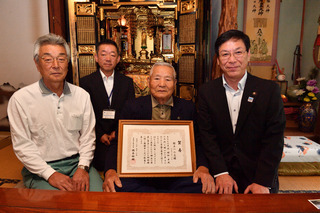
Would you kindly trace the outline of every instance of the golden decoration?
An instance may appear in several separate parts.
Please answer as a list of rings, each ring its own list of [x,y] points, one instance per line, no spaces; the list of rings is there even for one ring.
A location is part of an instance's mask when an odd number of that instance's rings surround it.
[[[187,1],[181,2],[181,11],[180,9],[181,14],[187,13],[196,12],[197,5],[196,4],[197,1],[195,0],[189,0],[191,1]]]
[[[186,54],[195,54],[195,45],[180,45],[180,51],[181,55]]]
[[[94,15],[95,13],[95,4],[94,2],[89,4],[83,3],[77,3],[76,6],[76,15]]]
[[[95,54],[96,50],[95,49],[95,45],[80,45],[78,46],[79,52],[78,50],[79,54]]]

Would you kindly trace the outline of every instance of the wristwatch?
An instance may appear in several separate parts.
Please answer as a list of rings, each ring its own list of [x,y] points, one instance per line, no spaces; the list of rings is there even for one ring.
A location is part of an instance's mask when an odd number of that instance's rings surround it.
[[[89,172],[89,167],[87,166],[82,165],[78,165],[78,168],[80,168],[86,171],[87,172]]]

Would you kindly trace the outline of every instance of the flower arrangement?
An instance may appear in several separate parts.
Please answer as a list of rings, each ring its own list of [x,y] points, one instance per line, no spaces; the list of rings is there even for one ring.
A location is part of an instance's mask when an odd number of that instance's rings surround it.
[[[317,81],[314,79],[308,80],[308,82],[305,78],[301,78],[296,80],[299,81],[299,90],[297,90],[296,94],[298,98],[299,101],[308,103],[310,102],[314,102],[318,100],[318,98],[317,96],[319,92],[319,88],[317,86]]]
[[[297,80],[299,83],[299,88],[296,92],[296,93],[298,100],[299,101],[307,103],[311,103],[315,102],[319,99],[320,91],[318,87],[317,86],[317,82],[315,79],[318,73],[318,70],[316,69],[312,69],[309,75],[309,80],[308,80],[305,78],[298,78]]]

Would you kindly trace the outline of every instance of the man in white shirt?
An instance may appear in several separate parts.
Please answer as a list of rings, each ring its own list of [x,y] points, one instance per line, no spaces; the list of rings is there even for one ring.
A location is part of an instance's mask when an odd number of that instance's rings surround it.
[[[8,112],[10,124],[13,147],[15,153],[18,158],[24,165],[22,172],[24,184],[27,188],[40,189],[48,189],[72,191],[102,191],[102,181],[97,171],[90,166],[95,148],[95,134],[94,130],[95,122],[95,118],[91,103],[89,94],[84,90],[65,81],[68,70],[68,62],[70,58],[70,50],[66,42],[62,37],[53,34],[49,34],[38,38],[34,46],[34,51],[33,55],[35,64],[42,77],[39,81],[23,88],[14,93],[9,102],[8,107]]]
[[[104,171],[106,153],[109,149],[110,143],[114,142],[115,136],[115,132],[118,126],[118,120],[123,106],[128,99],[133,99],[135,96],[134,88],[132,79],[120,73],[120,69],[116,71],[116,67],[120,60],[120,53],[117,45],[114,41],[106,39],[100,42],[96,45],[96,50],[95,59],[100,68],[96,71],[80,79],[80,86],[86,90],[90,95],[91,103],[92,103],[96,118],[96,124],[95,128],[96,136],[96,148],[92,165],[99,171]]]
[[[223,76],[202,85],[199,91],[199,101],[198,105],[199,113],[199,126],[201,138],[206,155],[208,159],[210,172],[215,176],[216,192],[221,194],[242,193],[277,193],[279,189],[278,174],[278,168],[282,155],[284,140],[285,116],[279,86],[273,81],[258,78],[247,72],[247,68],[250,57],[250,38],[242,32],[237,30],[229,30],[218,37],[215,44],[215,50],[218,57],[217,62],[223,72]]]

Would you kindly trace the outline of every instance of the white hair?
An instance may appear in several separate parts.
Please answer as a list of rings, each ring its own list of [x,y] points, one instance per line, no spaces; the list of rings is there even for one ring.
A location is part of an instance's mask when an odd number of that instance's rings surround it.
[[[170,67],[173,71],[173,76],[175,80],[176,78],[176,73],[175,69],[170,63],[164,62],[156,62],[152,67],[150,71],[150,74],[149,75],[151,76],[155,67],[160,66],[165,66]]]
[[[64,38],[61,37],[61,36],[50,33],[49,34],[42,36],[38,38],[34,45],[33,57],[37,63],[38,61],[39,63],[39,51],[41,46],[48,44],[55,45],[59,45],[64,47],[66,51],[68,60],[70,60],[70,49],[67,43]]]

